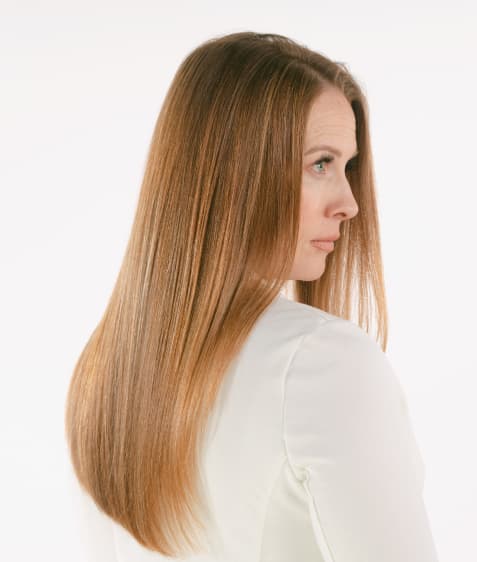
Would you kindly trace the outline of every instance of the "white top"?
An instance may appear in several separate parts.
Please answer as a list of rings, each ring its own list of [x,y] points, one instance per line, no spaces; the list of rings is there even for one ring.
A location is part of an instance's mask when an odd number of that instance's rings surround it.
[[[425,468],[412,428],[403,391],[390,363],[377,342],[356,324],[310,306],[290,300],[280,293],[260,317],[228,372],[215,407],[204,451],[203,473],[214,522],[210,529],[211,548],[217,553],[187,558],[191,562],[437,562],[437,555],[422,495],[425,475]],[[172,560],[144,548],[120,526],[105,516],[91,502],[87,528],[82,530],[90,562],[141,562]]]

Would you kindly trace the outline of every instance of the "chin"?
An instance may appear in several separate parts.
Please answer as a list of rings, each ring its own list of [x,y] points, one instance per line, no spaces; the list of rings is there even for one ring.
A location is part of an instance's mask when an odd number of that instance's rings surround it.
[[[313,281],[317,280],[322,276],[324,272],[324,268],[323,267],[321,271],[312,271],[305,273],[297,274],[297,275],[293,277],[293,279],[303,281]]]

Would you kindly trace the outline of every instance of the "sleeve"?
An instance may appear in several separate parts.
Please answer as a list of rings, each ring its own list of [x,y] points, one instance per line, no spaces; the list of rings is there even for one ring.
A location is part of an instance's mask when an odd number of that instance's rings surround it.
[[[387,357],[377,342],[363,329],[353,322],[341,318],[326,320],[303,338],[289,367],[285,385],[284,414],[284,442],[289,462],[306,490],[313,532],[324,562],[438,562],[437,554],[422,494],[425,474],[425,468],[411,425],[404,393]]]

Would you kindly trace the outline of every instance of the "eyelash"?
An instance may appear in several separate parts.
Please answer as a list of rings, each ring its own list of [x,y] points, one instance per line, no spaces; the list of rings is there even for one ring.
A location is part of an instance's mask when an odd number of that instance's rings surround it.
[[[314,166],[323,162],[330,163],[334,160],[334,157],[330,155],[326,155],[321,158],[313,163],[313,167]],[[347,164],[344,171],[348,172],[353,169],[354,169],[357,159],[357,157],[353,157]],[[322,175],[321,171],[319,174]]]

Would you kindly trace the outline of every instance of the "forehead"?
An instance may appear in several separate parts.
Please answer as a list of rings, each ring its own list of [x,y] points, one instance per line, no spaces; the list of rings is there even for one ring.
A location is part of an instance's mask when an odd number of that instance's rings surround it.
[[[309,145],[312,143],[332,144],[346,152],[352,153],[356,147],[355,137],[356,129],[354,113],[349,102],[342,93],[335,89],[330,88],[323,91],[314,101],[311,106],[307,122],[305,136],[305,145]]]

